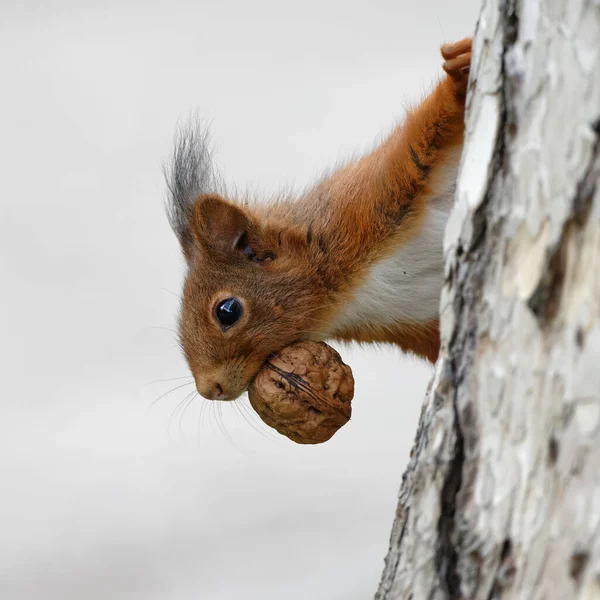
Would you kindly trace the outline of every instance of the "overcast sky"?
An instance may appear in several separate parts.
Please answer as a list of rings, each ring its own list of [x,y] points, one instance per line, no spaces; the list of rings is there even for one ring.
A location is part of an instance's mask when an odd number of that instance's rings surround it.
[[[193,112],[211,122],[217,165],[230,185],[266,194],[285,187],[302,187],[338,160],[369,148],[403,116],[403,107],[418,100],[441,73],[438,45],[469,35],[476,24],[478,1],[451,3],[444,0],[347,2],[64,1],[2,0],[0,7],[0,187],[0,596],[3,600],[214,599],[356,600],[373,597],[382,568],[400,484],[431,368],[394,350],[340,347],[357,380],[352,421],[322,447],[297,446],[262,425],[246,401],[232,405],[195,401],[184,414],[177,407],[191,389],[183,386],[153,403],[163,393],[186,382],[187,371],[173,334],[183,269],[179,249],[164,215],[161,165],[169,154],[177,120]]]

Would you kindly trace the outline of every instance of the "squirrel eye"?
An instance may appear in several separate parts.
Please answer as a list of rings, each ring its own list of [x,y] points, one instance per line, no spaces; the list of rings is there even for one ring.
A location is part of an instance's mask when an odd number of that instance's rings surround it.
[[[231,327],[240,319],[243,314],[243,308],[241,302],[236,298],[231,297],[221,301],[216,307],[215,311],[215,315],[221,326],[224,331]]]

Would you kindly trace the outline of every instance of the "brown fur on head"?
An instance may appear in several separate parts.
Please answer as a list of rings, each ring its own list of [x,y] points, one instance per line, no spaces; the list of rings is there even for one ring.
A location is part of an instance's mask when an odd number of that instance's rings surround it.
[[[194,129],[177,146],[169,181],[171,193],[170,212],[171,223],[179,238],[188,267],[180,316],[180,340],[199,392],[209,399],[232,399],[244,392],[269,355],[300,339],[318,338],[320,313],[329,305],[328,295],[314,262],[310,259],[304,233],[292,230],[259,213],[259,209],[242,206],[204,189],[203,184],[210,180],[199,157],[208,158],[201,136]],[[243,311],[239,320],[226,329],[219,321],[216,312],[220,302],[230,298],[237,298]]]
[[[195,204],[190,225],[194,247],[188,254],[188,275],[185,283],[180,321],[180,335],[183,348],[200,393],[210,399],[233,399],[245,390],[268,356],[297,340],[315,337],[319,309],[324,303],[318,299],[320,282],[314,269],[299,267],[297,248],[291,261],[290,236],[272,227],[262,227],[253,213],[218,196],[201,196]],[[230,298],[238,299],[243,311],[238,321],[226,329],[218,320],[216,311],[220,303]]]

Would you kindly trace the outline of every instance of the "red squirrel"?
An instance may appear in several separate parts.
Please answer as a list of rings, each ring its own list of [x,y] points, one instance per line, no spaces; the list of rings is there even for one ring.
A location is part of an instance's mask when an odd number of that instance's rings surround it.
[[[297,341],[335,339],[347,341],[392,343],[432,362],[436,360],[440,347],[438,323],[440,293],[443,283],[443,233],[452,203],[463,140],[465,103],[471,55],[471,38],[440,47],[446,75],[417,107],[409,111],[403,123],[372,152],[340,168],[297,199],[284,198],[265,204],[248,204],[221,196],[211,168],[205,136],[195,128],[184,130],[177,141],[173,160],[168,173],[170,223],[180,242],[187,266],[179,324],[180,343],[200,394],[210,400],[234,400],[247,389],[269,355]]]

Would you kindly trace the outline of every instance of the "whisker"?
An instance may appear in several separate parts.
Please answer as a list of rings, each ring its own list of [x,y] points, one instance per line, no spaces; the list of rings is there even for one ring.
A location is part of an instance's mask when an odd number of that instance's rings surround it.
[[[235,401],[240,414],[249,425],[253,429],[263,437],[271,442],[277,443],[280,446],[280,441],[278,437],[273,434],[271,428],[263,429],[268,427],[260,419],[257,414],[249,405],[243,401],[248,399],[245,396],[243,399],[239,399]]]
[[[213,433],[217,433],[216,432],[213,422],[213,416],[215,409],[215,402],[213,401],[207,401],[211,404],[209,404],[208,413],[208,421],[210,426]]]
[[[153,384],[166,382],[184,379],[189,379],[193,377],[192,375],[188,375],[186,376],[176,377],[157,380],[154,380],[142,385],[142,387],[146,387]]]
[[[160,395],[157,399],[152,402],[148,408],[147,413],[148,414],[155,404],[160,400],[166,396],[177,390],[185,387],[194,383],[195,382],[187,382],[176,387]]]
[[[210,410],[209,406],[214,401],[206,400],[208,399],[203,399],[204,401],[202,406],[201,406],[199,418],[201,419],[201,422],[205,422],[207,418],[207,413],[210,414]]]
[[[178,335],[178,332],[176,330],[162,326],[149,326],[145,329],[159,330],[168,332],[173,334]]]
[[[219,403],[217,413],[221,422],[220,427],[222,432],[226,438],[234,447],[245,455],[248,456],[247,452],[240,447],[233,439],[227,430],[223,417],[222,410],[222,403]]]
[[[207,400],[203,398],[202,399],[202,403],[199,410],[196,429],[198,446],[200,446],[200,437],[201,423],[203,412],[204,412]]]
[[[183,297],[181,295],[166,288],[160,288],[160,290],[165,292],[169,293],[174,296],[181,301],[183,301]]]
[[[228,435],[224,428],[222,423],[221,402],[216,401],[215,404],[216,405],[214,410],[215,416],[215,420],[217,424],[217,428],[218,428],[221,434],[228,438]]]
[[[170,434],[172,423],[176,415],[179,411],[194,393],[195,392],[191,392],[185,396],[183,400],[180,401],[174,410],[171,414],[168,423],[167,430],[169,435],[169,439],[172,439]]]
[[[195,391],[186,405],[181,412],[178,423],[178,427],[181,435],[185,442],[185,435],[183,431],[182,424],[183,419],[185,415],[185,414],[190,406],[195,400],[198,395],[198,391]]]

